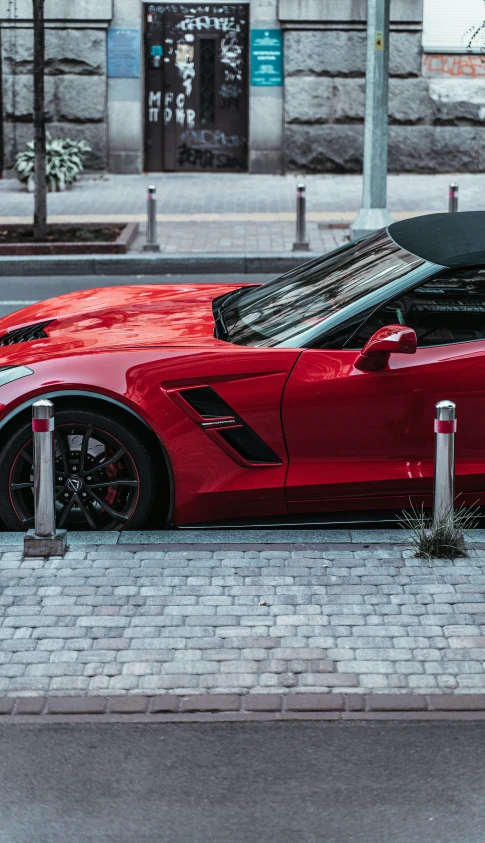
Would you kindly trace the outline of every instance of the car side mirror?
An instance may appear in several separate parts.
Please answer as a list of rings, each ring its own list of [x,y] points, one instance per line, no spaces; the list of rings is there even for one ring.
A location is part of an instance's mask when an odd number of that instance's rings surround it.
[[[411,354],[417,353],[417,339],[415,331],[408,327],[400,325],[388,325],[378,330],[367,342],[361,352],[355,364],[356,368],[362,371],[379,371],[386,367],[392,353]]]

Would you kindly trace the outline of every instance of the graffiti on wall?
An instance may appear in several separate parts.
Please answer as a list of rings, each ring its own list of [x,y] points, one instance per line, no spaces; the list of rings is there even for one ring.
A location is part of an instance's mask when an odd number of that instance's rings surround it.
[[[195,124],[196,113],[194,109],[186,108],[186,97],[184,93],[179,93],[175,99],[175,122],[182,127],[190,130],[194,128]],[[164,107],[164,125],[168,126],[171,122],[174,116],[174,95],[172,91],[165,94]]]
[[[162,13],[159,22],[164,28],[163,46],[164,84],[165,89],[158,119],[163,120],[166,130],[163,134],[163,158],[166,169],[222,170],[226,169],[245,170],[247,165],[247,116],[245,112],[247,73],[247,47],[248,7],[240,4],[188,4],[178,5],[162,20]],[[174,6],[174,4],[153,4],[153,26],[161,7]],[[156,108],[158,103],[153,102],[151,107]]]
[[[439,76],[442,75],[468,77],[481,77],[485,76],[485,62],[482,57],[476,54],[470,55],[463,54],[455,55],[428,54],[424,56],[423,63],[426,74],[430,76],[435,75]]]
[[[189,4],[188,9],[182,5],[173,3],[161,3],[157,4],[149,4],[146,10],[149,14],[158,14],[171,13],[176,14],[187,11],[193,16],[200,16],[208,13],[229,16],[233,15],[235,11],[235,4],[222,4],[215,6],[212,2],[210,6],[206,4]],[[237,13],[240,15],[247,11],[245,6],[237,5]]]
[[[178,162],[179,166],[189,165],[195,167],[199,167],[204,170],[209,169],[244,169],[244,162],[240,157],[221,152],[216,152],[210,149],[191,148],[186,143],[181,143],[178,147]]]
[[[246,144],[246,140],[238,135],[233,135],[229,136],[220,130],[211,131],[211,130],[202,129],[200,130],[190,130],[181,134],[180,141],[192,145],[216,147],[221,147],[244,148]]]
[[[161,105],[161,91],[156,92],[150,91],[148,97],[148,106],[149,122],[155,123],[158,122]]]
[[[243,53],[242,46],[238,40],[238,30],[231,30],[225,34],[221,42],[220,48],[221,52],[221,63],[232,72],[230,81],[242,82],[243,62]]]
[[[213,15],[204,15],[197,17],[185,17],[176,27],[182,31],[187,32],[212,30],[225,32],[232,31],[240,31],[239,23],[238,25],[234,16],[228,17],[220,17]]]
[[[195,66],[194,62],[195,54],[195,48],[193,43],[188,43],[185,41],[178,41],[175,54],[175,64],[182,79],[182,83],[184,87],[186,96],[190,97],[192,92],[193,82],[195,75]]]

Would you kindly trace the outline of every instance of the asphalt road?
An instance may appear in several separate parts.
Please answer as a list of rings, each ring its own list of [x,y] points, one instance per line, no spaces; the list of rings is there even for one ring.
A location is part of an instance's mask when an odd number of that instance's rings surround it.
[[[124,276],[83,276],[35,277],[1,277],[0,282],[0,318],[29,304],[55,296],[78,290],[121,285],[142,284],[153,284],[234,283],[234,284],[268,282],[274,275],[202,275]]]
[[[181,843],[414,843],[483,843],[485,823],[485,723],[326,723],[295,722],[238,724],[142,724],[0,725],[0,843]]]

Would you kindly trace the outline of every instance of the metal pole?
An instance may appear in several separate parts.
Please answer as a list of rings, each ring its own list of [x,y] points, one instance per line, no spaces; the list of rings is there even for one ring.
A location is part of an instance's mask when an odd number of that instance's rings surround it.
[[[147,198],[147,241],[143,247],[143,251],[149,251],[156,252],[160,251],[160,247],[157,241],[156,203],[156,187],[152,185],[148,187]]]
[[[42,399],[33,404],[32,411],[33,448],[34,452],[34,495],[35,517],[35,535],[40,538],[52,538],[56,535],[55,514],[54,468],[54,405],[50,400]]]
[[[433,526],[438,527],[453,518],[454,502],[454,477],[456,417],[456,405],[453,401],[444,400],[436,403],[435,421],[434,425],[435,435],[435,465],[434,488],[433,521]]]
[[[56,531],[55,501],[54,448],[54,433],[55,427],[53,403],[47,399],[38,399],[32,406],[34,501],[35,529],[28,532],[24,541],[24,556],[63,556],[66,548],[66,531]]]
[[[363,171],[363,189],[362,206],[350,229],[351,239],[356,239],[390,224],[392,219],[387,208],[388,119],[389,34],[389,10],[390,0],[367,0],[367,49]]]
[[[448,209],[450,213],[454,212],[458,212],[458,184],[454,183],[450,183],[449,188],[449,207]]]
[[[301,183],[297,185],[296,214],[296,239],[293,245],[293,251],[309,251],[310,245],[306,236],[306,190],[305,185]]]

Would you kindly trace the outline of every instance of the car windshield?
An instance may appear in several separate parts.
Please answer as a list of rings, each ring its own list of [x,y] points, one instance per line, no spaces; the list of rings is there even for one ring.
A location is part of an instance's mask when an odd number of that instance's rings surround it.
[[[406,274],[412,269],[424,263],[421,259],[400,248],[384,229],[362,240],[351,243],[331,253],[304,265],[267,284],[236,296],[230,294],[226,303],[219,301],[219,311],[223,316],[227,339],[234,344],[258,346],[276,346],[293,338],[321,323],[334,313],[365,295],[374,291]]]

